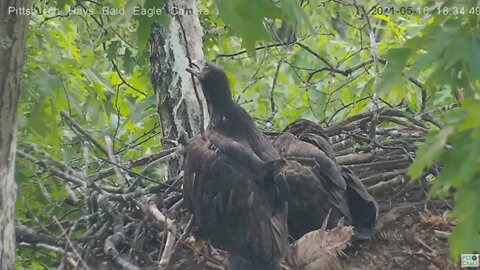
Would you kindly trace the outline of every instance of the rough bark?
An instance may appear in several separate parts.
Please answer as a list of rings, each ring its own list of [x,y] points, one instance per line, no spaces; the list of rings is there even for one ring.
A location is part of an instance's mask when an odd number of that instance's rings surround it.
[[[196,0],[178,0],[176,1],[165,1],[165,8],[169,13],[175,5],[178,11],[192,10],[192,15],[174,15],[170,12],[171,19],[167,26],[154,25],[150,43],[152,76],[152,80],[157,99],[157,110],[160,118],[165,149],[173,146],[168,141],[175,141],[184,133],[190,138],[201,133],[208,121],[208,113],[205,101],[200,87],[185,70],[191,60],[203,59],[202,44],[203,31],[199,21],[197,5]],[[169,164],[169,175],[173,176],[179,173],[181,169],[181,159],[172,159]]]
[[[29,19],[22,10],[31,8],[31,0],[2,0],[0,3],[0,269],[5,270],[15,269],[15,242],[14,219],[15,192],[14,173],[14,166],[16,146],[16,109],[20,90],[21,72],[24,62],[24,55],[26,35],[26,29],[28,25]]]

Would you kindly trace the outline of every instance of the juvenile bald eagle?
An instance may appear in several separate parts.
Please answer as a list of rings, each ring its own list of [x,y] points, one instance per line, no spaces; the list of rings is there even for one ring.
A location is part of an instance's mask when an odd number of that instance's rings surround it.
[[[248,113],[233,101],[226,75],[221,68],[213,64],[205,63],[186,68],[201,82],[204,95],[207,101],[211,120],[203,136],[190,144],[188,148],[184,172],[183,196],[188,209],[195,218],[198,226],[197,235],[210,240],[214,245],[227,251],[231,254],[229,269],[256,270],[280,270],[280,262],[284,255],[288,244],[287,211],[288,186],[281,171],[284,161],[268,139],[257,129],[253,120]]]
[[[378,210],[378,206],[375,200],[368,192],[358,177],[350,170],[337,164],[335,158],[335,152],[324,136],[324,131],[320,126],[310,121],[301,119],[294,122],[287,126],[282,134],[274,140],[274,145],[283,157],[288,159],[287,163],[284,168],[291,194],[288,205],[288,223],[290,235],[296,239],[308,232],[320,228],[330,210],[328,227],[334,227],[342,217],[345,224],[354,226],[354,239],[367,239],[373,236]]]

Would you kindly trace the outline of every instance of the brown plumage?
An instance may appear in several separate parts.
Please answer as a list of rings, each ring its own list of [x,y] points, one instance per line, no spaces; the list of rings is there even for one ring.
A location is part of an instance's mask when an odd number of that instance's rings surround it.
[[[345,224],[354,226],[355,233],[354,238],[359,239],[367,239],[372,236],[377,216],[378,207],[376,202],[363,185],[358,177],[350,169],[338,165],[335,160],[335,154],[332,147],[323,135],[324,131],[320,126],[310,121],[301,119],[294,122],[286,127],[283,133],[275,139],[274,145],[281,155],[288,159],[284,168],[287,181],[290,187],[291,195],[289,200],[288,223],[290,235],[296,239],[310,231],[320,228],[330,210],[328,228],[335,226],[342,217]]]
[[[209,239],[214,245],[227,251],[232,255],[229,269],[260,270],[278,270],[288,244],[287,213],[286,201],[288,196],[288,186],[280,169],[285,163],[271,143],[255,126],[253,119],[238,105],[232,99],[227,78],[222,69],[212,63],[186,69],[199,79],[208,104],[211,120],[202,138],[196,140],[189,145],[185,164],[183,193],[187,208],[195,217],[198,229],[197,233],[198,237]]]

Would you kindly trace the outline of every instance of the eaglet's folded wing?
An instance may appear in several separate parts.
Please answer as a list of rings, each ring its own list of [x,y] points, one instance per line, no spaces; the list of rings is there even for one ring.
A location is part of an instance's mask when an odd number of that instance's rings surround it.
[[[287,132],[278,137],[275,143],[282,156],[295,160],[311,168],[318,177],[322,178],[325,183],[330,186],[335,186],[341,190],[346,190],[346,184],[335,161],[328,157],[325,152],[311,144],[298,139],[293,135]]]
[[[323,151],[312,145],[299,139],[287,132],[277,138],[274,143],[275,146],[283,156],[287,159],[287,163],[284,169],[287,180],[290,186],[290,190],[292,195],[289,201],[289,218],[288,218],[290,234],[296,239],[300,237],[305,233],[319,228],[330,211],[329,227],[335,226],[339,219],[345,218],[347,223],[351,222],[351,217],[347,201],[345,194],[347,186],[336,163],[329,158]]]
[[[231,157],[239,145],[230,145],[225,141],[220,143],[222,150],[217,147],[208,139],[202,138],[190,144],[185,166],[184,181],[184,195],[187,206],[193,213],[200,225],[199,235],[210,239],[218,246],[228,251],[246,258],[259,257],[266,261],[276,261],[285,253],[287,228],[285,223],[286,217],[286,204],[275,195],[277,193],[274,180],[270,178],[274,175],[267,173],[258,173],[258,166],[264,166],[265,164],[255,159],[244,162],[239,162],[238,158]],[[241,158],[249,158],[247,153],[243,153]]]
[[[323,151],[326,155],[328,157],[334,161],[335,161],[335,153],[332,146],[331,145],[325,138],[320,135],[312,133],[307,133],[299,136],[298,139],[305,142],[309,143],[315,146],[319,149]]]
[[[373,235],[376,222],[378,215],[378,205],[375,199],[369,193],[359,178],[349,169],[342,166],[341,169],[341,173],[347,184],[347,191],[349,208],[352,215],[352,224],[355,228],[355,239],[370,239]]]

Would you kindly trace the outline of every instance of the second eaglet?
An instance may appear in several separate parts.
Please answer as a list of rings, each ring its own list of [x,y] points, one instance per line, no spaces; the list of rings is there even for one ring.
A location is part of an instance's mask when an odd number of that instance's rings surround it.
[[[378,206],[375,200],[368,192],[360,180],[351,170],[336,163],[335,154],[331,146],[324,136],[324,131],[319,125],[307,120],[300,119],[287,126],[282,134],[274,140],[274,144],[281,155],[288,159],[287,164],[283,167],[289,185],[291,194],[288,204],[288,224],[290,235],[296,240],[305,234],[321,227],[325,219],[329,216],[327,227],[331,228],[336,226],[340,219],[343,219],[345,224],[354,226],[354,239],[359,240],[369,239],[373,236],[378,212]]]

